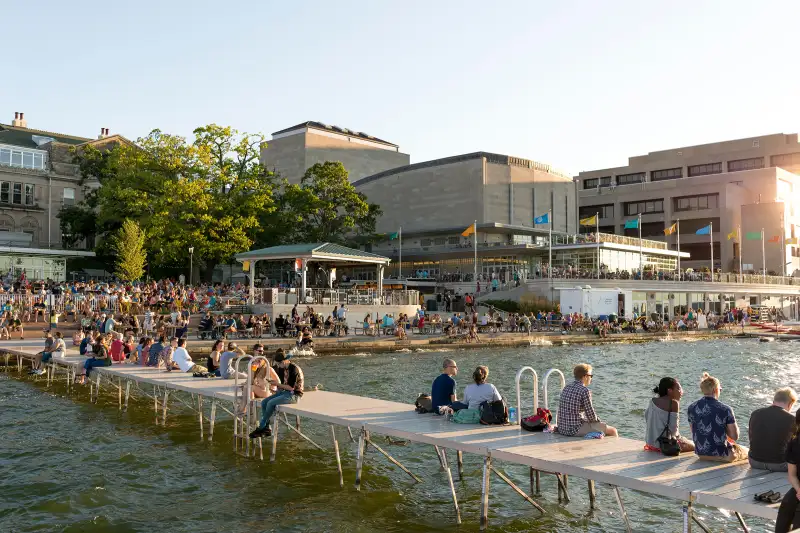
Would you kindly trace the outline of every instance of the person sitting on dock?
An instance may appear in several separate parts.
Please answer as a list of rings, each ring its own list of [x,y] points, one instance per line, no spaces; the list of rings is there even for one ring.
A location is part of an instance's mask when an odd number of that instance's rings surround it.
[[[487,366],[480,365],[476,368],[472,376],[475,383],[466,386],[464,392],[463,401],[455,401],[451,404],[451,408],[455,411],[463,409],[480,409],[480,405],[484,402],[489,402],[498,401],[502,399],[501,395],[494,385],[486,382],[489,374],[489,370]]]
[[[274,356],[274,361],[276,365],[276,371],[279,381],[269,380],[269,384],[277,388],[277,392],[262,401],[262,414],[259,427],[250,434],[250,438],[258,438],[264,436],[271,436],[271,430],[269,426],[270,419],[278,406],[290,403],[297,403],[303,394],[304,378],[302,369],[290,360],[292,356],[279,349]]]
[[[594,410],[591,395],[588,386],[593,379],[592,366],[588,364],[579,364],[573,368],[574,381],[562,390],[559,402],[558,415],[558,431],[561,435],[583,437],[590,433],[601,433],[607,436],[617,436],[617,429],[601,422]]]
[[[85,384],[87,379],[91,372],[92,368],[104,366],[111,366],[112,362],[109,353],[109,342],[107,337],[102,334],[98,334],[95,339],[92,356],[85,361],[82,374],[76,377],[76,382],[79,384]]]
[[[186,373],[207,373],[208,369],[200,365],[195,364],[185,347],[186,343],[186,338],[179,338],[177,341],[177,346],[173,353],[173,361],[180,371]]]
[[[47,332],[46,334],[44,350],[36,354],[32,360],[30,374],[42,375],[46,371],[42,368],[42,364],[46,364],[50,360],[55,341],[51,332]]]
[[[661,451],[660,437],[667,431],[665,437],[677,439],[681,452],[689,452],[694,451],[694,444],[679,434],[680,400],[683,394],[682,388],[679,382],[671,377],[663,377],[653,392],[659,395],[650,401],[644,416],[646,425],[645,449],[653,451]]]
[[[688,417],[691,428],[696,454],[702,459],[723,462],[732,462],[742,460],[746,457],[748,451],[735,442],[739,437],[739,429],[732,408],[718,400],[721,389],[720,383],[718,379],[704,372],[700,382],[700,388],[704,396],[690,405],[688,409]]]
[[[800,464],[800,410],[795,413],[795,425],[796,429],[792,439],[788,443],[784,457],[787,464],[788,476],[788,482],[793,487],[786,492],[779,507],[775,530],[776,533],[786,533],[797,530],[800,526],[800,470],[797,469]]]
[[[234,341],[228,343],[227,350],[220,355],[219,366],[220,377],[224,379],[235,379],[237,376],[241,379],[247,379],[247,374],[241,372],[237,372],[234,368],[234,363],[235,359],[245,354],[237,345]]]
[[[751,414],[748,429],[750,447],[748,457],[751,468],[779,472],[786,472],[788,468],[786,460],[786,451],[787,445],[796,431],[794,415],[790,414],[792,407],[797,400],[797,395],[792,388],[782,388],[775,392],[772,405],[755,410]]]
[[[149,348],[147,358],[145,364],[147,366],[153,367],[157,367],[159,363],[159,359],[161,352],[164,348],[166,341],[166,337],[162,334],[158,339],[158,341],[150,345]]]
[[[439,414],[439,408],[443,406],[449,406],[457,401],[456,392],[457,383],[454,378],[458,372],[458,368],[456,362],[452,359],[447,358],[443,360],[442,373],[433,381],[431,394],[432,410],[434,414]]]

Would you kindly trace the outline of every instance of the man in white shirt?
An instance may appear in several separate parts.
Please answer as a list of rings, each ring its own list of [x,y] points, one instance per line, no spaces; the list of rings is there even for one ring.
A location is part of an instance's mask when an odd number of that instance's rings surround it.
[[[182,372],[193,372],[191,373],[208,372],[205,367],[195,364],[185,347],[186,342],[186,338],[180,338],[177,342],[178,345],[174,352],[172,357],[174,362]]]

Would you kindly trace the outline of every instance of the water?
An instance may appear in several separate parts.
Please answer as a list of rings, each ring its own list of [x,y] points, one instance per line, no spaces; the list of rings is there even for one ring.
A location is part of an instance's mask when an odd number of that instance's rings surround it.
[[[43,380],[0,377],[0,532],[122,532],[321,532],[409,532],[456,531],[449,487],[431,446],[387,442],[377,435],[375,441],[425,480],[417,485],[374,452],[368,453],[361,494],[353,490],[355,449],[340,429],[346,488],[340,490],[333,453],[319,452],[291,435],[279,443],[279,460],[273,464],[245,459],[231,453],[231,421],[218,422],[214,443],[201,442],[196,417],[175,407],[164,427],[154,425],[152,403],[145,399],[133,401],[127,414],[117,410],[115,393],[102,396],[98,405],[88,404],[88,388],[66,397],[62,383],[46,391]],[[439,372],[442,357],[456,358],[460,369],[459,391],[463,390],[475,365],[486,364],[490,369],[489,379],[506,398],[514,398],[513,380],[518,367],[530,364],[542,374],[551,366],[567,370],[580,361],[594,364],[593,395],[600,418],[616,426],[623,436],[643,438],[643,414],[652,389],[664,374],[680,379],[686,394],[682,406],[681,429],[688,435],[685,407],[700,395],[697,384],[702,371],[708,371],[722,380],[722,400],[734,407],[746,443],[748,413],[769,403],[774,389],[787,385],[798,387],[800,372],[795,343],[761,343],[747,339],[609,345],[593,347],[538,347],[495,350],[438,351],[332,356],[300,361],[309,384],[323,383],[325,389],[411,403]],[[554,476],[542,475],[543,495],[539,500],[548,513],[544,518],[496,478],[492,482],[490,527],[497,532],[576,532],[625,531],[611,490],[598,484],[598,510],[590,513],[585,482],[573,477],[570,484],[571,504],[558,504]],[[623,492],[635,531],[681,532],[680,503],[627,491]],[[464,522],[459,531],[478,531],[481,459],[465,454],[465,481],[456,484]],[[700,515],[714,530],[735,530],[736,521],[717,510],[701,508]],[[330,427],[305,419],[302,430],[330,450]],[[505,471],[523,487],[527,487],[527,468],[504,464]],[[768,521],[747,520],[754,532],[771,530]]]

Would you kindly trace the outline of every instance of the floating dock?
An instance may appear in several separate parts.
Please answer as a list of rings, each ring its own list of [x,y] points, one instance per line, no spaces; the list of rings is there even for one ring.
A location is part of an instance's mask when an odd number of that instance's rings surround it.
[[[536,501],[541,475],[554,475],[558,481],[559,499],[569,500],[570,476],[586,480],[590,503],[594,507],[597,482],[612,487],[627,531],[635,530],[628,518],[621,489],[630,489],[675,500],[681,510],[684,532],[691,532],[694,524],[704,531],[711,531],[694,513],[694,506],[701,505],[725,509],[734,513],[743,532],[750,532],[743,515],[775,520],[779,504],[767,504],[756,502],[753,495],[771,490],[784,494],[791,488],[786,474],[750,469],[748,462],[720,463],[699,460],[693,453],[672,457],[642,450],[644,442],[628,438],[580,439],[551,434],[525,432],[518,425],[490,426],[454,424],[439,416],[417,414],[412,405],[326,391],[308,391],[298,403],[281,405],[273,420],[270,459],[275,462],[281,426],[296,433],[318,449],[325,449],[300,431],[300,417],[331,425],[332,449],[336,456],[340,485],[345,485],[335,427],[346,428],[350,439],[357,443],[355,488],[360,489],[366,449],[372,447],[416,481],[422,480],[376,444],[371,435],[378,434],[432,446],[448,479],[453,500],[455,522],[461,523],[461,514],[450,468],[449,450],[456,453],[459,478],[463,476],[463,453],[475,454],[483,458],[482,487],[480,519],[481,529],[487,529],[492,473],[510,486],[540,513],[546,512]],[[238,386],[233,380],[195,378],[190,374],[130,364],[93,368],[89,388],[93,402],[103,382],[118,393],[119,409],[126,409],[133,384],[135,395],[143,395],[153,400],[156,422],[166,420],[168,402],[172,399],[198,414],[201,439],[208,427],[208,438],[212,440],[217,409],[221,408],[234,418],[234,451],[263,459],[262,439],[251,440],[246,436],[256,425],[260,400],[247,403],[247,409],[241,410]],[[47,384],[66,378],[68,390],[86,360],[71,348],[67,357],[48,363]],[[530,470],[530,491],[525,491],[494,465],[497,460],[527,466]],[[0,346],[0,359],[5,358],[7,372],[16,361],[18,371],[22,371],[26,362],[33,359],[36,349],[24,347],[13,349]],[[296,416],[297,424],[290,424],[288,415]],[[249,356],[242,361],[249,367]]]

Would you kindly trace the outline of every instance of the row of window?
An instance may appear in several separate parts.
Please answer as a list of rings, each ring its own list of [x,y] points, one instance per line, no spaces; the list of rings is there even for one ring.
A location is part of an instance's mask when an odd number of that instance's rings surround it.
[[[706,209],[711,209],[719,207],[719,193],[707,194],[673,198],[673,211],[690,211]],[[641,214],[664,213],[664,199],[653,199],[651,200],[643,200],[623,203],[623,210],[624,216],[629,216]],[[606,204],[602,205],[582,206],[579,209],[579,217],[584,218],[589,217],[599,213],[601,218],[614,218],[614,204]]]
[[[584,218],[591,217],[598,213],[600,218],[614,218],[614,204],[607,204],[605,205],[583,206],[579,208],[579,217]]]
[[[46,170],[47,156],[46,152],[30,150],[14,147],[4,147],[0,146],[0,165],[39,170]]]
[[[663,205],[664,203],[662,199],[650,200],[624,203],[624,212],[626,216],[633,215],[655,213],[664,213]]]
[[[678,198],[673,198],[673,211],[689,211],[707,209],[711,209],[719,207],[719,193],[712,193],[714,194],[697,195]]]
[[[36,204],[35,184],[30,184],[7,182],[0,182],[0,203],[32,206]],[[75,188],[64,188],[62,195],[63,205],[73,205],[75,201]]]

